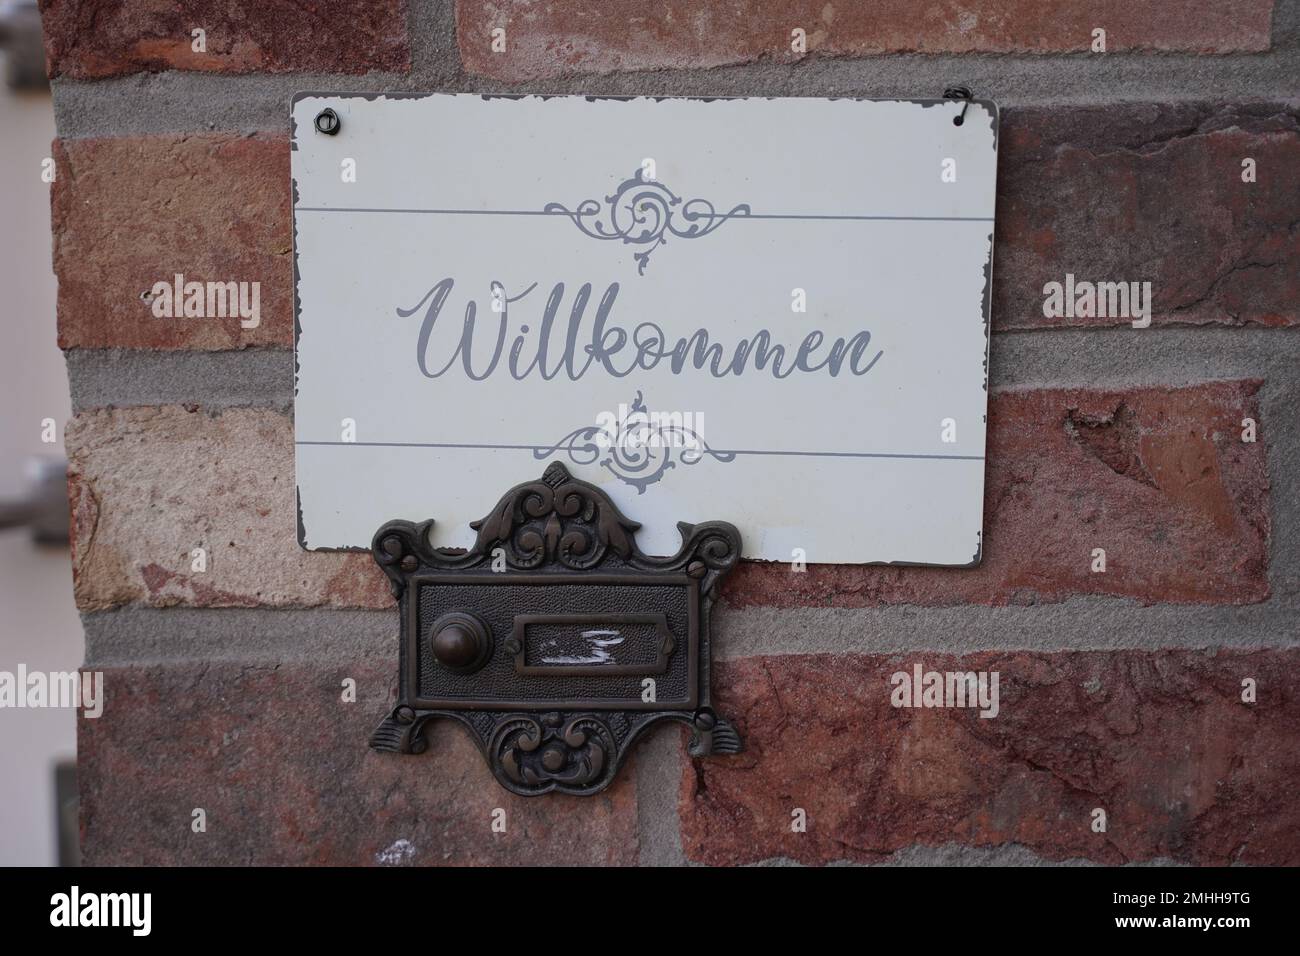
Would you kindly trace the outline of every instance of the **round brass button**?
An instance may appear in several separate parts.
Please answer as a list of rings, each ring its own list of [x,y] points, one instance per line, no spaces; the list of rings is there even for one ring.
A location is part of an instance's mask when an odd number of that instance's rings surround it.
[[[479,656],[479,643],[472,631],[462,625],[454,623],[446,626],[436,633],[433,644],[434,656],[446,666],[454,668],[466,667]]]
[[[456,673],[470,673],[482,667],[490,655],[492,647],[491,633],[486,624],[475,615],[463,612],[450,612],[439,617],[430,628],[432,655],[442,666]]]

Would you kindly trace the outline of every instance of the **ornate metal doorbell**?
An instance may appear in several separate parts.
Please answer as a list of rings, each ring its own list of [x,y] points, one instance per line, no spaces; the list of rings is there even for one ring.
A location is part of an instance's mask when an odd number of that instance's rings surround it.
[[[552,791],[588,795],[609,785],[634,741],[652,725],[669,719],[692,727],[691,755],[739,753],[742,744],[734,728],[710,707],[710,611],[720,579],[735,566],[741,551],[740,533],[729,522],[678,523],[683,545],[673,557],[643,555],[634,541],[639,524],[626,518],[599,487],[574,478],[557,462],[540,479],[511,488],[486,517],[471,524],[478,538],[468,552],[431,548],[427,541],[432,522],[389,521],[373,536],[373,556],[389,578],[400,608],[399,701],[370,738],[373,749],[420,754],[433,719],[447,716],[468,725],[500,784],[517,794],[536,795]]]

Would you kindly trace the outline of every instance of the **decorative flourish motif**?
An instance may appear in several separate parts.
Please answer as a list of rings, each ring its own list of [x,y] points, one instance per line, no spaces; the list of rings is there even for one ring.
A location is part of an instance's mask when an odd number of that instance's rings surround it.
[[[624,517],[603,494],[598,496],[587,493],[590,486],[574,480],[561,465],[547,468],[541,481],[518,486],[505,496],[490,514],[469,526],[478,532],[474,552],[489,553],[497,542],[507,543],[507,561],[516,568],[532,569],[546,562],[555,562],[574,570],[585,570],[598,565],[609,548],[624,559],[630,556],[634,548],[632,535],[641,525]]]
[[[522,714],[510,717],[499,725],[490,748],[494,766],[518,792],[544,793],[557,788],[570,793],[592,788],[612,766],[612,758],[616,752],[616,744],[610,729],[593,714],[575,716],[566,720],[558,711],[537,716]]]
[[[696,431],[682,423],[679,417],[665,416],[648,412],[639,390],[627,414],[618,420],[612,434],[605,425],[593,425],[575,429],[552,446],[533,449],[534,457],[541,461],[562,450],[572,463],[583,465],[597,462],[620,480],[635,487],[642,495],[648,486],[657,482],[679,461],[685,465],[694,465],[707,456],[721,462],[734,461],[736,453],[712,449]]]
[[[704,578],[708,572],[727,573],[740,557],[739,533],[726,522],[678,523],[684,544],[675,556],[654,559],[639,552],[633,538],[640,525],[623,515],[602,489],[573,477],[562,463],[552,461],[540,479],[515,486],[502,497],[490,514],[469,525],[478,532],[474,546],[466,551],[431,548],[429,540],[434,520],[416,523],[400,519],[388,522],[375,533],[371,554],[390,580],[394,597],[403,598],[410,577],[423,569],[443,571],[473,571],[491,563],[499,548],[511,569],[526,570],[554,564],[568,570],[590,570],[612,561],[647,571],[683,572]],[[710,578],[702,589],[707,593],[713,582]]]
[[[710,201],[703,199],[683,200],[660,182],[642,179],[639,171],[623,182],[612,193],[604,198],[604,206],[595,199],[584,200],[573,210],[556,201],[544,206],[546,213],[562,213],[572,220],[584,234],[602,240],[620,240],[625,244],[648,247],[632,256],[638,264],[638,274],[644,274],[651,252],[667,242],[667,234],[686,239],[707,235],[729,219],[750,215],[750,205],[741,203],[725,213],[719,213]]]

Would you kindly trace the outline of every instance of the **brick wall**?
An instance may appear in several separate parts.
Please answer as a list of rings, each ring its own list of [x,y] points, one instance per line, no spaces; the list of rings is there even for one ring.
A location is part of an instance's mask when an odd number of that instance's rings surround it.
[[[1300,0],[966,0],[962,4],[577,0],[384,0],[291,5],[180,0],[41,0],[59,130],[51,211],[61,344],[67,354],[75,414],[68,426],[77,600],[85,621],[88,668],[106,671],[107,710],[79,728],[84,853],[88,863],[742,863],[768,861],[1300,863],[1300,640],[1300,418]],[[984,562],[976,570],[742,565],[715,616],[717,696],[749,740],[743,756],[691,761],[676,730],[645,742],[613,787],[598,798],[514,798],[497,787],[467,737],[448,725],[418,759],[372,753],[365,740],[393,698],[393,612],[385,581],[367,555],[300,552],[294,534],[288,101],[298,89],[773,95],[933,96],[959,81],[1002,104]],[[261,282],[263,322],[154,320],[140,294],[175,271]],[[917,665],[1000,672],[1001,713],[891,708],[888,675]],[[1153,282],[1153,323],[1043,318],[1042,285],[1066,275]],[[793,27],[807,31],[807,55],[789,52]],[[507,53],[489,52],[492,28],[507,29]],[[340,701],[341,680],[357,681],[357,702]],[[1259,441],[1241,441],[1242,419],[1257,421]],[[489,828],[496,807],[507,809],[506,833]],[[207,570],[191,571],[194,547],[207,549]],[[1243,678],[1257,681],[1257,701],[1241,701]],[[1094,28],[1106,29],[1107,52],[1092,52]],[[1242,159],[1256,160],[1256,182],[1242,182]],[[207,832],[192,831],[193,808],[206,810]],[[192,29],[205,29],[207,52],[192,51]],[[1108,552],[1105,574],[1090,567],[1096,547]],[[791,830],[794,809],[806,811],[807,832]]]

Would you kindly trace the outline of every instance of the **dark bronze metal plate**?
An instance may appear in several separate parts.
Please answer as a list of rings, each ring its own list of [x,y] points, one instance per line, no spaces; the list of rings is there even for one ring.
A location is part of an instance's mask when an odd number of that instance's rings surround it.
[[[649,727],[667,719],[692,727],[691,755],[740,752],[741,742],[734,729],[711,708],[709,686],[709,614],[719,581],[739,560],[740,532],[730,523],[678,524],[683,543],[676,555],[662,558],[641,554],[634,539],[638,524],[624,517],[600,488],[576,479],[559,463],[550,465],[541,479],[511,488],[488,516],[471,524],[479,536],[469,551],[431,548],[427,540],[433,522],[389,521],[373,539],[373,556],[388,576],[400,607],[399,700],[370,739],[375,750],[422,753],[429,724],[438,717],[458,720],[471,730],[499,782],[516,794],[535,795],[552,791],[592,795],[608,786],[635,740]]]

